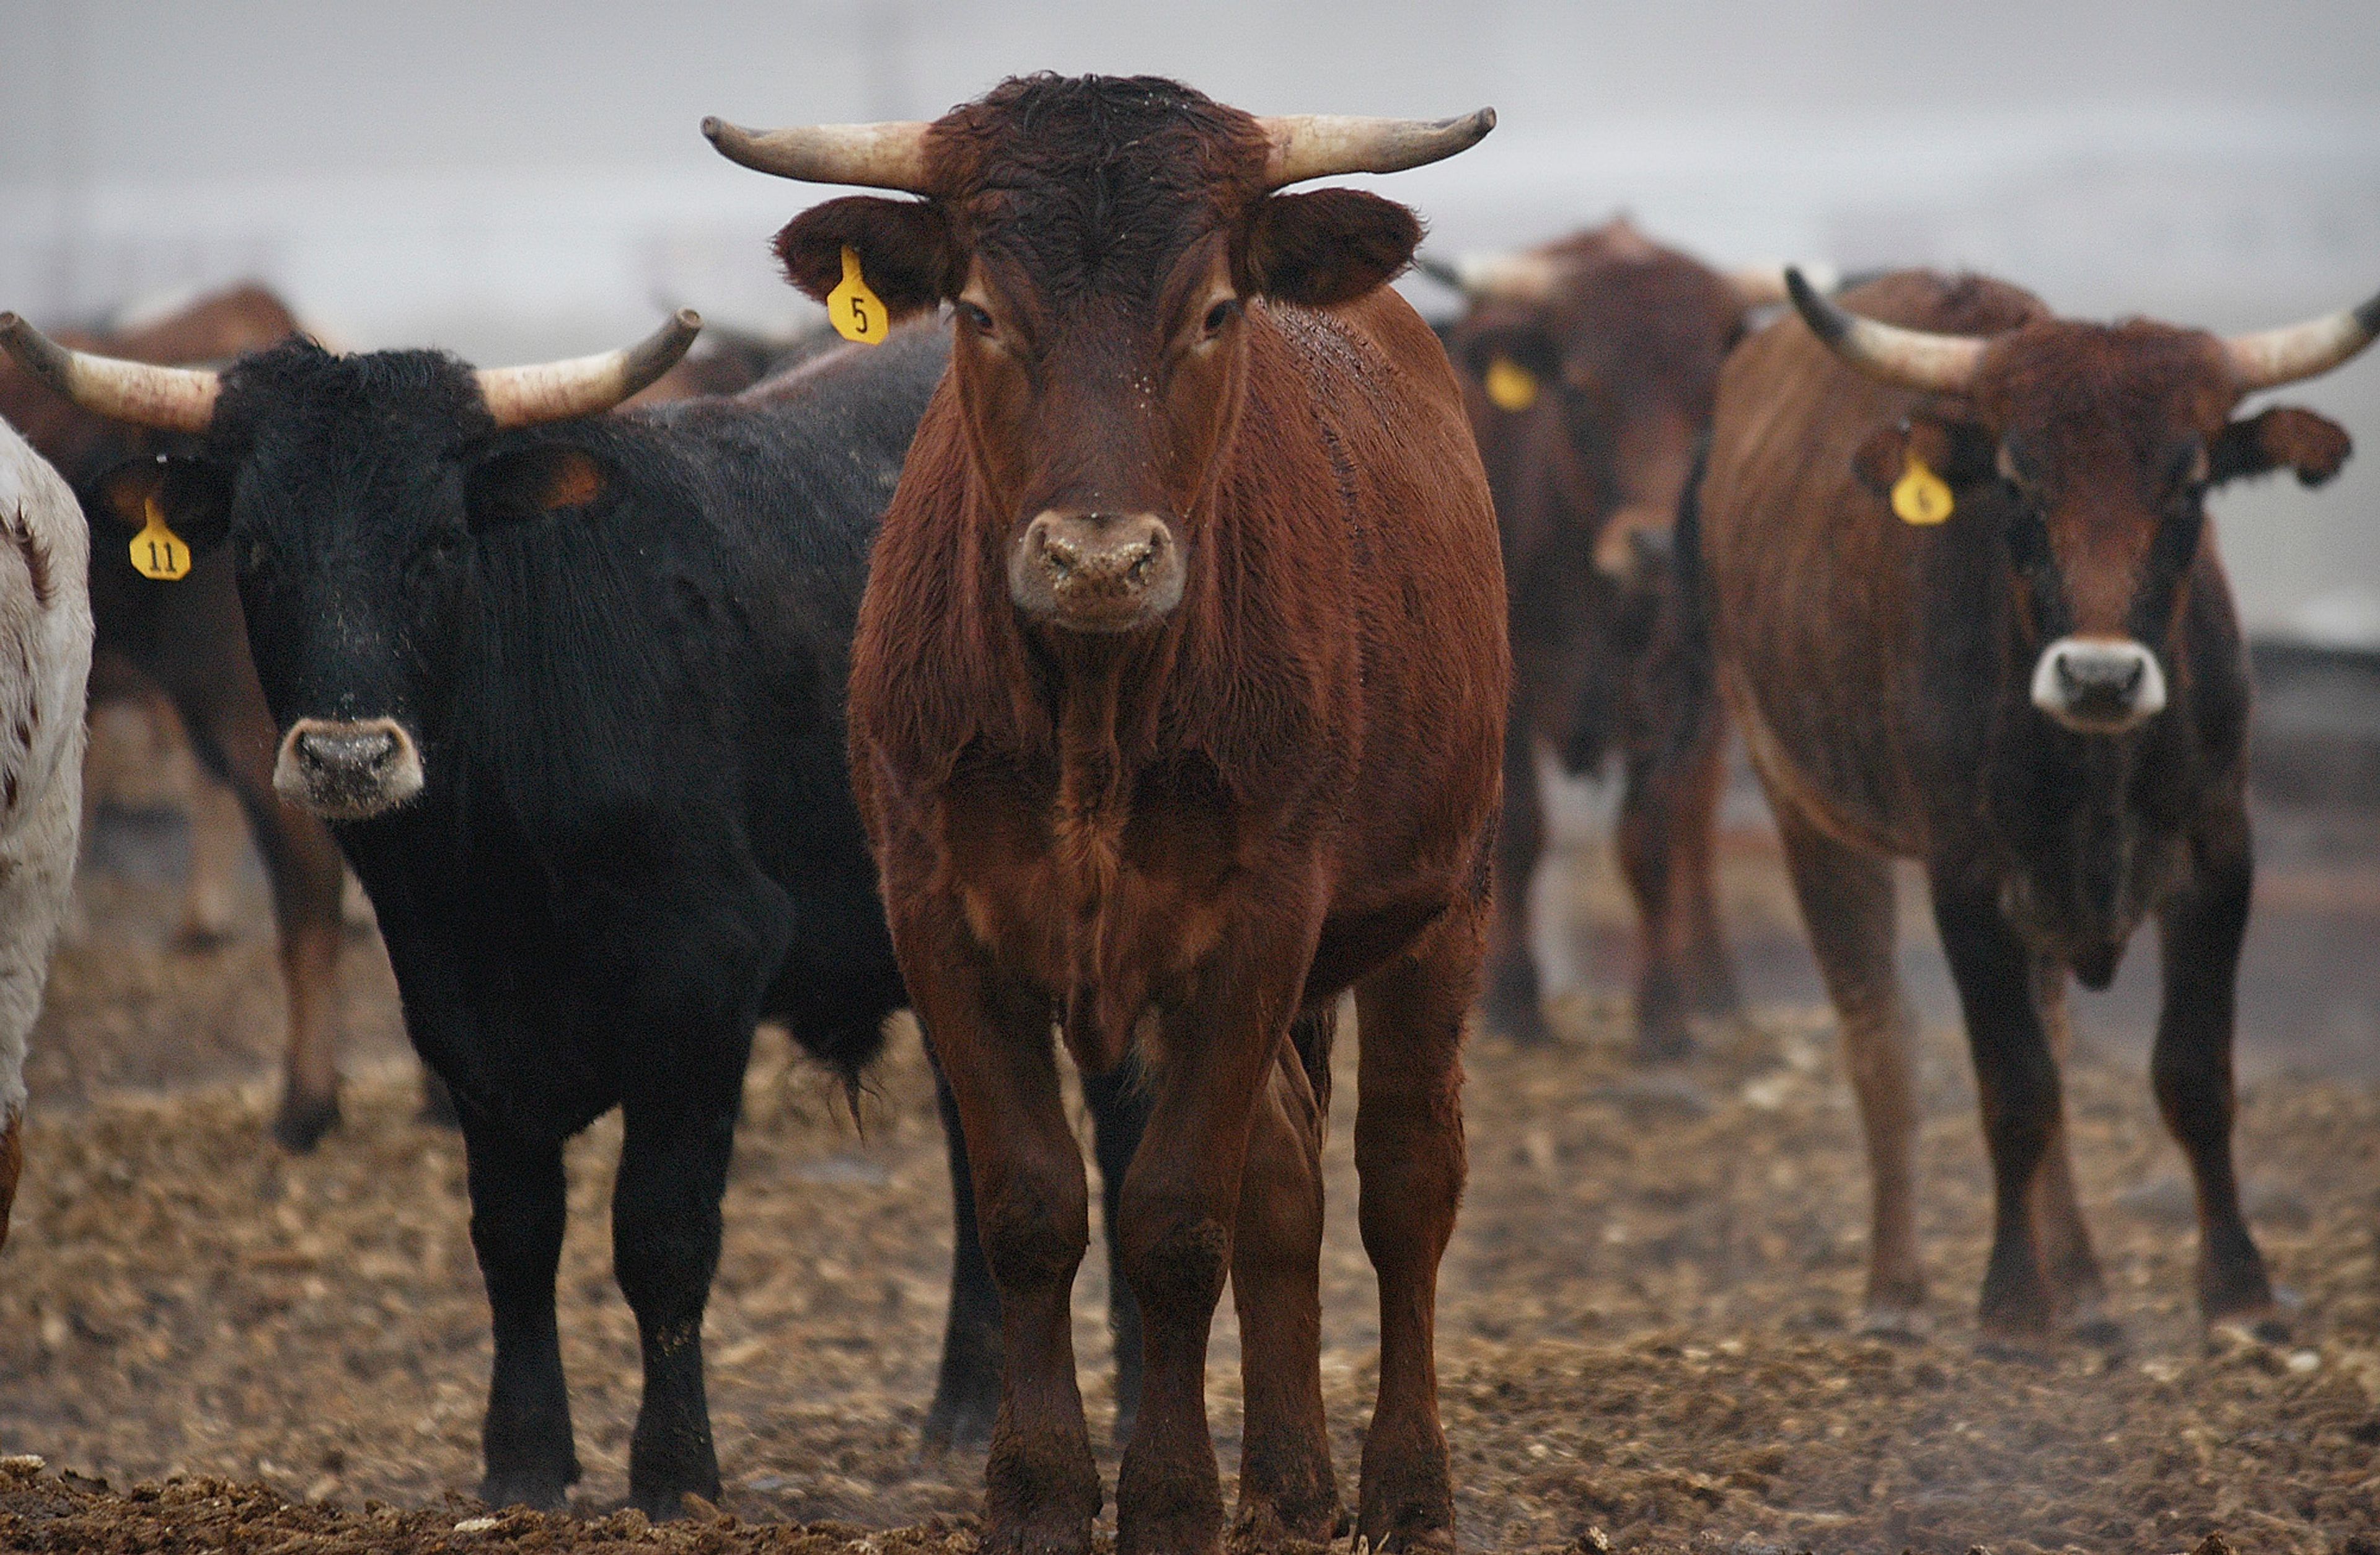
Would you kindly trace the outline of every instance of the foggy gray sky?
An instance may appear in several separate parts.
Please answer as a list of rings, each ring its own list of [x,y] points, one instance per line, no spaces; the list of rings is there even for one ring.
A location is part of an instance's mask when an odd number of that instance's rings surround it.
[[[1248,109],[1440,115],[1492,103],[1502,125],[1480,148],[1441,166],[1372,183],[1423,211],[1444,249],[1530,242],[1629,208],[1647,227],[1726,263],[1816,254],[1851,265],[1916,262],[1988,268],[2082,314],[2144,311],[2227,329],[2269,325],[2380,289],[2380,22],[2372,1],[2015,0],[1983,7],[1880,0],[1606,4],[958,4],[944,0],[513,5],[459,0],[0,0],[0,303],[51,320],[93,316],[144,296],[257,274],[285,288],[302,311],[356,345],[442,343],[485,361],[585,348],[643,332],[662,299],[747,325],[784,324],[805,308],[769,269],[766,237],[820,190],[757,176],[716,158],[695,128],[706,113],[753,123],[930,115],[1025,68],[1165,71]],[[2223,533],[2252,618],[2277,623],[2325,596],[2380,613],[2380,363],[2364,361],[2290,396],[2339,417],[2368,451],[2336,486],[2312,495],[2275,485],[2224,501]]]

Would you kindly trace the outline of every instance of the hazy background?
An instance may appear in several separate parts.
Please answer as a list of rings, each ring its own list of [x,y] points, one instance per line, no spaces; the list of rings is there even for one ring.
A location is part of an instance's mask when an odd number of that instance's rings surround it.
[[[0,0],[0,304],[58,323],[249,275],[278,285],[309,318],[350,345],[443,344],[487,364],[590,348],[642,334],[665,301],[747,327],[791,327],[808,310],[771,271],[766,237],[820,189],[755,176],[718,159],[696,130],[707,112],[754,123],[931,115],[1015,70],[1160,70],[1251,110],[1442,115],[1492,103],[1502,125],[1480,148],[1440,166],[1372,183],[1421,209],[1447,249],[1523,244],[1629,209],[1647,229],[1722,263],[1815,255],[1852,267],[1912,261],[1988,269],[2086,316],[2143,312],[2227,329],[2261,327],[2352,302],[2380,288],[2380,10],[2369,0],[2240,5],[2207,0],[2010,0],[1985,7],[1880,0],[1411,4],[1000,5],[927,0],[349,4],[306,0]],[[2321,494],[2275,482],[2223,499],[2222,533],[2252,622],[2380,638],[2380,360],[2366,360],[2290,395],[2340,419],[2369,452]],[[1441,311],[1451,302],[1414,283],[1415,300]]]

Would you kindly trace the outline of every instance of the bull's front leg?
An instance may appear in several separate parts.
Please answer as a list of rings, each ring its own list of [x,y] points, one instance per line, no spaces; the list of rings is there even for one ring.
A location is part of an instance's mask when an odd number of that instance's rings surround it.
[[[657,1520],[681,1515],[688,1492],[716,1501],[721,1483],[707,1407],[701,1328],[722,1240],[722,1202],[731,1153],[742,1063],[727,1064],[728,1075],[694,1087],[658,1083],[630,1097],[624,1107],[624,1141],[613,1207],[615,1277],[638,1320],[644,1391],[629,1449],[630,1503]]]
[[[491,1304],[494,1358],[483,1433],[485,1476],[478,1493],[488,1504],[558,1509],[580,1476],[558,1342],[554,1286],[566,1215],[565,1183],[560,1140],[525,1139],[481,1117],[466,1113],[463,1125],[471,1211],[470,1233]]]
[[[917,1014],[950,1089],[965,1144],[983,1253],[997,1296],[1000,1329],[1000,1400],[986,1467],[984,1549],[1076,1555],[1089,1548],[1090,1526],[1102,1500],[1075,1369],[1070,1297],[1088,1236],[1087,1181],[1082,1156],[1065,1115],[1051,1038],[1051,1002],[1048,993],[1002,976],[963,929],[955,906],[929,890],[905,891],[888,881],[896,948]]]
[[[1139,1418],[1123,1461],[1118,1486],[1118,1555],[1218,1549],[1223,1527],[1220,1481],[1205,1405],[1205,1366],[1214,1311],[1234,1261],[1236,1231],[1248,1226],[1266,1239],[1250,1277],[1305,1289],[1289,1310],[1265,1306],[1253,1345],[1275,1365],[1268,1388],[1250,1393],[1246,1451],[1256,1499],[1301,1522],[1329,1517],[1328,1444],[1320,1440],[1318,1356],[1310,1310],[1318,1256],[1320,1205],[1318,1170],[1295,1182],[1319,1139],[1309,1090],[1289,1100],[1305,1136],[1269,1139],[1268,1159],[1280,1158],[1261,1189],[1290,1184],[1300,1201],[1274,1206],[1281,1214],[1254,1223],[1243,1218],[1242,1193],[1252,1133],[1287,1037],[1319,925],[1274,920],[1245,925],[1197,975],[1205,998],[1166,1018],[1162,1052],[1151,1074],[1155,1099],[1139,1151],[1124,1179],[1121,1213],[1124,1270],[1141,1307],[1145,1362]],[[1285,1112],[1281,1131],[1296,1126]]]

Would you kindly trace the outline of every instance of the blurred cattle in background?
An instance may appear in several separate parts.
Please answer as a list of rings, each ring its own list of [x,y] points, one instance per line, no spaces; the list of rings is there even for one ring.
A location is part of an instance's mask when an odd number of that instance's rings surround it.
[[[1796,309],[1740,348],[1722,374],[1707,468],[1680,541],[1687,583],[1702,610],[1718,686],[1743,733],[1776,816],[1811,940],[1841,1022],[1868,1141],[1875,1198],[1868,1306],[1880,1326],[1913,1322],[1925,1291],[1915,1238],[1911,1022],[1895,971],[1893,857],[1923,863],[1973,1051],[1998,1206],[1980,1314],[1991,1334],[2038,1334],[2061,1320],[2105,1337],[2104,1283],[2076,1204],[2060,1095],[2067,975],[2103,989],[2141,921],[2157,919],[2164,988],[2152,1059],[2155,1094],[2194,1172],[2200,1235],[2197,1294],[2206,1318],[2278,1328],[2271,1283],[2241,1214],[2231,1146],[2234,988],[2252,878],[2244,787],[2250,690],[2244,648],[2204,501],[2222,482],[2287,468],[2310,487],[2336,475],[2350,451],[2343,431],[2313,412],[2286,407],[2235,419],[2242,397],[2337,367],[2380,332],[2380,303],[2287,329],[2228,339],[2144,320],[2107,326],[2059,319],[2030,294],[1992,279],[1911,272],[1878,279],[1832,305],[1793,276]]]
[[[256,839],[271,882],[287,1014],[284,1089],[273,1133],[290,1150],[310,1149],[338,1119],[337,963],[344,942],[344,871],[336,846],[321,822],[276,796],[271,785],[277,735],[250,662],[232,565],[221,553],[196,555],[187,576],[169,581],[144,577],[131,566],[127,545],[143,525],[142,475],[159,456],[188,448],[188,438],[110,420],[50,394],[17,363],[0,356],[0,410],[71,482],[91,524],[90,592],[97,634],[91,684],[91,703],[168,704],[210,772],[227,784]],[[61,343],[129,360],[168,365],[223,361],[298,334],[299,323],[280,299],[261,287],[243,285],[117,333],[62,332]],[[230,933],[240,834],[220,787],[205,783],[190,786],[191,860],[180,932],[188,942],[210,942]],[[152,716],[152,731],[170,742],[172,722]]]
[[[1087,1074],[1142,1063],[1154,1109],[1123,1184],[1122,1270],[1142,1303],[1148,1374],[1117,1487],[1119,1551],[1218,1549],[1223,1524],[1204,1379],[1213,1312],[1228,1276],[1240,1316],[1245,1405],[1239,1525],[1255,1546],[1330,1541],[1339,1524],[1318,1357],[1322,1131],[1336,1001],[1353,986],[1362,1022],[1355,1146],[1364,1240],[1379,1279],[1380,1384],[1364,1450],[1355,1537],[1378,1549],[1449,1544],[1454,1507],[1434,1382],[1435,1285],[1464,1173],[1457,1052],[1484,943],[1508,667],[1492,512],[1454,380],[1427,327],[1384,284],[1408,264],[1420,225],[1405,208],[1354,189],[1275,193],[1310,177],[1407,169],[1463,151],[1494,124],[1489,112],[1439,123],[1249,115],[1157,78],[1018,78],[930,124],[706,130],[735,161],[782,176],[910,191],[923,200],[848,197],[809,208],[777,240],[794,283],[837,307],[858,275],[895,317],[953,305],[951,373],[921,426],[874,560],[852,659],[852,761],[904,972],[966,1126],[1003,1322],[1003,1392],[987,1470],[986,1548],[1086,1550],[1102,1496],[1075,1373],[1069,1294],[1087,1241],[1085,1167],[1061,1103],[1051,1025]]]
[[[28,1037],[41,1011],[52,948],[72,889],[80,822],[85,686],[91,662],[92,624],[86,587],[88,530],[73,493],[56,471],[8,426],[0,422],[0,1245],[5,1245],[22,1160],[20,1127],[26,1095],[23,1075]]]
[[[1697,443],[1708,425],[1719,365],[1743,333],[1747,310],[1786,300],[1780,270],[1720,273],[1683,252],[1652,242],[1624,218],[1529,250],[1423,266],[1471,300],[1469,311],[1441,333],[1458,371],[1497,507],[1506,575],[1514,677],[1497,859],[1498,895],[1484,1012],[1490,1026],[1526,1042],[1548,1039],[1532,939],[1531,885],[1544,849],[1546,823],[1536,762],[1547,747],[1572,775],[1597,774],[1616,749],[1624,770],[1616,852],[1641,918],[1636,1012],[1639,1055],[1665,1059],[1688,1051],[1687,1015],[1732,1014],[1739,1000],[1714,901],[1712,833],[1724,780],[1724,726],[1718,719],[1682,728],[1656,652],[1656,627],[1670,584],[1671,528]]]
[[[0,340],[47,383],[91,410],[171,431],[185,440],[128,494],[156,504],[195,549],[228,552],[273,725],[276,791],[332,824],[376,907],[417,1051],[452,1090],[465,1141],[474,1242],[490,1294],[496,1354],[485,1427],[485,1500],[554,1507],[579,1476],[555,1326],[555,1271],[566,1217],[564,1141],[614,1105],[625,1122],[613,1213],[615,1274],[639,1325],[646,1382],[628,1464],[632,1500],[654,1517],[720,1492],[705,1395],[699,1327],[721,1244],[720,1204],[755,1024],[769,1017],[855,1087],[905,997],[845,771],[845,666],[871,539],[949,346],[933,331],[817,361],[735,398],[707,397],[601,416],[679,360],[698,324],[686,313],[639,346],[600,358],[477,373],[437,351],[334,356],[302,338],[240,358],[223,372],[155,368],[66,351],[3,315]],[[943,1381],[971,1398],[997,1391],[1000,1354],[954,1335]],[[1136,1093],[1114,1091],[1096,1117],[1104,1143],[1128,1160],[1142,1114]],[[954,1259],[953,1313],[993,1306],[978,1260]],[[963,1148],[953,1142],[961,1248],[978,1244]]]

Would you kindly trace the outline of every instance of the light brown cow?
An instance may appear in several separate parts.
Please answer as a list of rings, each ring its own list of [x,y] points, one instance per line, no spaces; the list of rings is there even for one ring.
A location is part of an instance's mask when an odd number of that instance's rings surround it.
[[[1909,272],[1846,294],[1849,313],[1797,285],[1798,310],[1742,346],[1722,374],[1709,459],[1683,553],[1696,561],[1718,682],[1762,774],[1817,957],[1842,1023],[1868,1139],[1875,1198],[1868,1306],[1878,1323],[1910,1322],[1924,1295],[1914,1230],[1910,1024],[1894,970],[1892,857],[1920,860],[1965,1015],[1998,1194],[1994,1238],[1980,1308],[1988,1332],[2035,1334],[2060,1318],[2104,1332],[2103,1282],[2075,1202],[2059,1096],[2066,977],[2104,988],[2136,926],[2157,919],[2166,993],[2151,1063],[2159,1106],[2196,1173],[2201,1238],[2197,1294],[2208,1318],[2277,1323],[2265,1268],[2241,1217],[2231,1152],[2233,1000],[2252,874],[2243,784],[2249,689],[2238,625],[2203,504],[2216,484],[2283,468],[2318,485],[2348,456],[2346,433],[2311,412],[2282,407],[2234,419],[2242,396],[2336,367],[2380,332],[2380,303],[2291,329],[2230,340],[2149,321],[2105,326],[2059,319],[2030,295],[1997,281]]]

